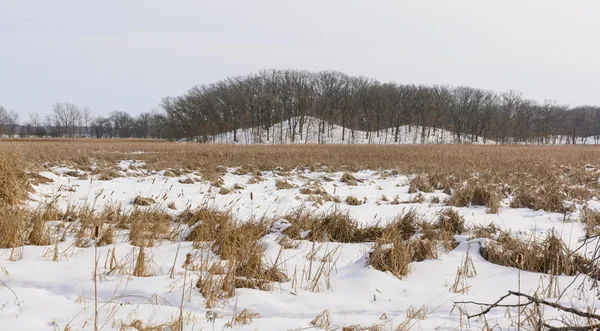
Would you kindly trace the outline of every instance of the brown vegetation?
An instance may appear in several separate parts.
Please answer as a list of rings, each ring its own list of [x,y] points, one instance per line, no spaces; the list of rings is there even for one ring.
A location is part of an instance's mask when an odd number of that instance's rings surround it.
[[[562,240],[552,230],[541,240],[533,236],[527,239],[517,238],[511,234],[506,232],[501,232],[497,240],[492,240],[482,247],[481,252],[483,257],[487,260],[495,264],[517,268],[528,271],[541,273],[574,275],[578,273],[585,273],[589,271],[590,261],[578,254],[570,251]]]

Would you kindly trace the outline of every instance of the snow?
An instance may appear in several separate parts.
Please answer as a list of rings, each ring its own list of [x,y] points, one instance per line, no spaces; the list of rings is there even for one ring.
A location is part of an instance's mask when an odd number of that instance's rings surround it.
[[[292,138],[290,123],[298,123],[301,118],[293,118],[275,124],[267,129],[263,128],[249,128],[236,130],[237,141],[234,140],[234,132],[231,131],[208,137],[208,142],[215,143],[261,144],[286,144],[290,143],[303,144],[413,144],[446,144],[459,142],[458,137],[452,132],[438,128],[405,125],[398,127],[398,136],[396,141],[395,128],[390,128],[372,132],[348,129],[338,125],[325,122],[313,117],[305,116],[301,134],[299,130],[299,123]],[[477,141],[477,143],[483,143],[482,138],[472,139],[470,135],[462,135],[460,141],[465,142]],[[323,131],[319,135],[319,130]],[[269,133],[267,140],[267,130]]]
[[[234,330],[302,330],[312,328],[310,321],[327,309],[332,321],[331,328],[355,325],[385,324],[387,330],[393,330],[406,320],[407,311],[426,307],[426,318],[412,321],[414,330],[480,330],[482,321],[470,320],[470,326],[453,305],[453,301],[471,301],[492,302],[510,290],[520,289],[529,294],[548,282],[548,276],[491,264],[479,254],[480,240],[457,235],[459,245],[454,250],[440,254],[438,259],[412,263],[410,273],[402,280],[366,265],[371,243],[343,244],[328,242],[320,243],[315,263],[326,263],[331,272],[329,282],[321,280],[316,285],[305,280],[300,284],[290,281],[276,285],[272,291],[237,289],[236,296],[210,310],[217,314],[213,330],[222,330],[234,312],[244,309],[261,314],[248,325],[234,326]],[[130,202],[138,195],[155,198],[160,203],[174,202],[178,212],[207,203],[221,209],[233,208],[239,221],[263,216],[279,218],[272,227],[272,233],[262,239],[266,246],[265,260],[272,263],[280,252],[278,236],[290,223],[280,217],[299,206],[316,212],[340,209],[364,225],[388,222],[404,211],[412,209],[431,221],[445,206],[441,203],[431,203],[433,197],[448,198],[443,192],[423,193],[426,202],[394,205],[382,200],[383,194],[391,201],[396,195],[400,201],[412,201],[416,195],[407,193],[410,176],[364,171],[352,174],[363,181],[352,187],[339,181],[343,173],[328,173],[293,171],[288,179],[300,187],[277,191],[274,183],[282,177],[275,172],[263,172],[264,181],[257,184],[246,184],[250,176],[237,174],[230,168],[223,178],[227,188],[239,183],[242,188],[223,196],[198,174],[185,175],[201,180],[193,184],[181,184],[178,177],[166,177],[163,172],[149,172],[140,168],[141,164],[133,160],[125,160],[117,164],[123,176],[109,181],[85,180],[64,176],[71,169],[59,168],[40,173],[55,181],[37,186],[28,205],[33,208],[55,198],[59,208],[86,205],[93,201],[95,206],[120,205],[127,210],[135,207]],[[11,250],[0,249],[0,279],[17,294],[18,302],[7,288],[0,288],[0,324],[4,330],[63,330],[67,324],[74,330],[93,330],[94,266],[94,248],[76,248],[71,239],[58,244],[59,260],[55,262],[49,256],[55,247],[25,246],[22,260],[10,261]],[[129,330],[118,323],[129,324],[138,318],[145,323],[161,324],[178,316],[184,287],[185,330],[212,330],[213,324],[205,318],[208,311],[201,294],[193,285],[196,281],[190,272],[184,286],[184,263],[186,253],[196,251],[190,242],[160,241],[147,252],[153,262],[150,267],[154,276],[143,278],[124,273],[108,273],[104,263],[112,253],[127,268],[132,268],[138,248],[131,246],[125,232],[119,233],[116,245],[98,247],[100,277],[98,282],[99,314],[101,330]],[[484,207],[455,208],[465,219],[468,226],[493,224],[516,233],[543,235],[553,228],[572,249],[578,247],[584,234],[582,224],[575,221],[576,215],[565,218],[563,214],[508,208],[505,200],[499,214],[487,214]],[[357,206],[331,202],[317,204],[298,192],[302,186],[326,175],[335,180],[320,182],[324,189],[342,201],[350,194],[366,202]],[[310,261],[307,257],[314,247],[310,241],[300,241],[298,248],[284,249],[280,260],[289,276],[306,269]],[[449,290],[468,251],[478,275],[465,280],[468,287],[467,293],[453,293]],[[579,307],[598,306],[594,291],[571,289],[558,302]],[[488,316],[489,325],[499,324],[504,331],[516,329],[505,310],[497,309]],[[565,289],[574,277],[558,276],[560,287]],[[335,262],[316,261],[327,254],[335,256]],[[546,317],[559,316],[557,311],[545,311]],[[590,208],[600,208],[600,202],[589,201]],[[175,276],[171,279],[169,269],[175,264]]]
[[[295,117],[275,124],[267,128],[258,127],[238,129],[234,137],[234,132],[230,131],[206,137],[206,142],[210,143],[231,144],[372,144],[453,144],[458,143],[481,144],[497,144],[494,140],[468,134],[462,134],[460,138],[453,132],[445,129],[430,127],[424,127],[416,125],[403,125],[398,127],[398,135],[396,140],[396,128],[388,128],[377,131],[368,131],[354,130],[309,116],[305,116],[301,134],[299,124],[296,124],[295,135],[291,134],[290,126],[300,122],[300,117]],[[545,144],[558,145],[565,145],[572,144],[572,137],[563,135],[545,137]],[[600,137],[594,136],[578,137],[574,141],[579,145],[600,145]],[[538,144],[534,136],[530,142],[519,142],[516,144]],[[510,136],[505,143],[514,143]],[[205,141],[202,137],[198,137],[197,141]]]

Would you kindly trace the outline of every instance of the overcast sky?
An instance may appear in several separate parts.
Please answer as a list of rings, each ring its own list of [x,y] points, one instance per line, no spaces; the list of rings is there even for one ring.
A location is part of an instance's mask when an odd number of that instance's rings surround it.
[[[572,105],[600,103],[600,1],[508,1],[351,1],[255,1],[102,0],[98,1],[0,0],[0,105],[21,112],[21,120],[26,120],[30,112],[49,113],[54,103],[64,101],[89,106],[96,116],[120,109],[134,114],[152,109],[163,97],[179,95],[194,85],[213,82],[231,75],[247,74],[266,68],[288,68],[314,70],[333,69],[350,74],[403,83],[465,85],[498,91],[519,90],[526,97],[540,100],[549,99]]]

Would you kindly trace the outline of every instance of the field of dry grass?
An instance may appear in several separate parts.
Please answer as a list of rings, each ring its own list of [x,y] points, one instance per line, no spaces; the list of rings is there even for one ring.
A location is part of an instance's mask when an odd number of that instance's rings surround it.
[[[335,248],[316,258],[324,243],[334,243],[345,249],[357,244],[369,248],[364,260],[372,269],[393,275],[397,279],[409,278],[415,263],[436,259],[454,251],[461,244],[481,243],[481,257],[494,264],[549,275],[572,275],[595,272],[596,268],[588,257],[573,253],[559,235],[532,233],[529,239],[493,225],[485,226],[466,225],[464,215],[484,207],[487,214],[501,218],[500,209],[525,208],[565,217],[572,215],[589,238],[600,233],[600,212],[588,208],[587,202],[600,196],[600,149],[588,147],[434,145],[380,146],[349,145],[247,146],[187,144],[147,140],[4,139],[0,141],[0,242],[7,261],[17,262],[23,259],[23,247],[46,246],[44,257],[58,263],[67,250],[107,247],[105,267],[94,266],[94,287],[98,277],[122,276],[149,278],[157,275],[152,256],[161,245],[177,244],[169,279],[183,280],[180,315],[171,322],[183,326],[185,284],[201,294],[206,309],[222,308],[236,296],[239,288],[271,292],[277,284],[286,283],[295,296],[299,282],[309,293],[330,290],[340,252]],[[37,173],[63,167],[69,170],[56,176],[55,180],[80,181],[110,181],[120,176],[117,165],[121,160],[134,160],[146,178],[139,181],[169,180],[210,192],[215,200],[239,196],[226,210],[205,204],[176,209],[174,202],[148,191],[150,197],[136,195],[127,211],[116,205],[96,206],[90,201],[81,207],[58,208],[53,200],[34,209],[26,208],[27,192],[47,179]],[[328,203],[336,208],[323,213],[311,207],[298,208],[283,214],[240,222],[235,213],[241,199],[247,199],[254,209],[254,192],[246,187],[256,184],[296,199],[318,207]],[[434,219],[411,209],[403,209],[387,222],[368,225],[337,209],[341,205],[351,208],[374,208],[399,205],[424,206],[437,210]],[[453,283],[446,285],[451,293],[467,295],[466,278],[476,277],[467,247]],[[387,190],[404,187],[410,200],[385,195],[384,183],[398,180],[400,174],[409,175],[403,184],[388,184]],[[261,316],[244,309],[241,314],[234,310],[230,324],[240,318],[249,323]],[[300,248],[308,252],[302,272],[286,258],[293,259]],[[130,248],[127,265],[115,257],[116,244]],[[377,201],[358,195],[369,188],[381,196]],[[372,174],[359,177],[359,170],[373,170]],[[189,248],[189,254],[178,253],[182,244]],[[304,176],[319,170],[318,177],[310,178]],[[340,198],[340,189],[353,193]],[[264,257],[269,254],[275,258],[267,263]],[[232,177],[246,182],[231,182]]]
[[[558,209],[560,199],[587,199],[598,196],[598,172],[594,169],[600,169],[600,149],[593,146],[504,146],[448,145],[402,145],[398,146],[340,145],[246,146],[181,143],[152,140],[134,140],[112,139],[99,140],[85,139],[2,139],[0,143],[0,152],[16,153],[31,171],[62,165],[87,170],[94,165],[101,170],[111,170],[120,160],[133,159],[142,161],[148,169],[155,170],[198,171],[208,177],[215,177],[222,173],[226,167],[240,167],[242,171],[307,169],[325,171],[389,170],[405,174],[421,174],[435,186],[459,189],[469,186],[473,189],[484,186],[499,194],[515,193],[514,206],[541,209]],[[474,192],[463,192],[462,201],[455,201],[455,205],[464,205],[470,202]],[[539,201],[540,196],[546,196],[548,201]]]

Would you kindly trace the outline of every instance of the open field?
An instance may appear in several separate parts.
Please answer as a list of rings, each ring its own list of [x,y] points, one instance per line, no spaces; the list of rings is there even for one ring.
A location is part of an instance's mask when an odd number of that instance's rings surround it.
[[[593,321],[541,305],[516,306],[517,297],[506,299],[513,306],[494,309],[484,317],[466,319],[484,308],[468,302],[492,303],[511,290],[590,313],[600,304],[596,296],[597,236],[600,232],[600,150],[587,146],[476,146],[472,145],[388,146],[319,145],[261,146],[205,145],[142,140],[4,139],[0,141],[0,325],[11,330],[219,330],[229,327],[238,330],[517,330],[535,330],[540,318],[555,326]]]

